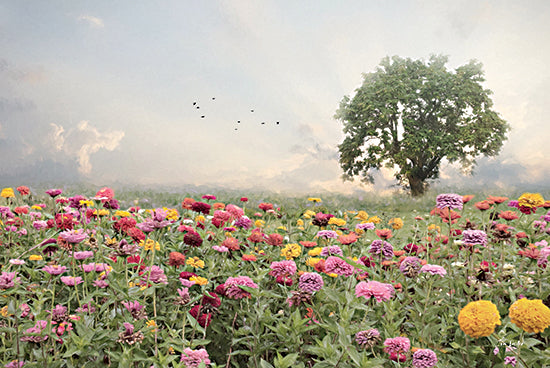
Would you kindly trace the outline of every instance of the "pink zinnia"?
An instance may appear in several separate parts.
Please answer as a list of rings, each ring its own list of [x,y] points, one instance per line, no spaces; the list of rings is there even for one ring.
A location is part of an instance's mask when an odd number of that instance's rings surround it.
[[[67,271],[67,267],[65,266],[53,265],[49,265],[42,268],[42,270],[52,275],[59,275]]]
[[[61,232],[59,235],[62,239],[69,243],[79,243],[87,238],[88,236],[84,229],[79,229],[75,230],[69,230]]]
[[[79,284],[83,282],[83,281],[82,277],[65,276],[61,276],[61,280],[65,285],[70,286],[74,286]]]
[[[143,272],[142,277],[143,281],[149,281],[155,283],[159,283],[168,284],[167,278],[163,270],[159,267],[155,265],[150,266],[152,267],[146,267]]]
[[[355,293],[358,298],[362,296],[368,299],[374,296],[378,303],[389,300],[393,295],[395,291],[393,285],[379,282],[375,281],[370,281],[366,282],[361,280],[356,286]]]
[[[0,289],[7,289],[11,288],[15,286],[15,282],[18,282],[20,278],[16,278],[16,272],[2,272],[0,275]]]
[[[282,277],[290,276],[295,274],[297,270],[297,266],[293,260],[284,260],[286,261],[273,262],[270,266],[271,272],[270,270],[269,274],[275,277],[284,276]]]
[[[211,361],[210,361],[208,352],[204,349],[193,350],[189,348],[185,348],[181,356],[180,362],[182,362],[185,364],[185,368],[197,368],[202,362],[206,365],[210,365]]]
[[[384,351],[390,354],[394,353],[395,354],[399,354],[408,352],[410,349],[410,341],[408,338],[404,337],[396,337],[394,338],[389,338],[384,341],[384,347],[385,345]]]
[[[78,260],[83,260],[88,258],[93,257],[94,254],[93,251],[79,251],[73,253],[73,257]]]
[[[425,273],[429,273],[433,275],[439,275],[443,277],[448,273],[446,271],[442,266],[436,265],[425,264],[420,270],[420,272]]]
[[[246,297],[250,297],[250,293],[242,289],[240,286],[244,286],[257,289],[258,285],[253,282],[248,276],[239,276],[234,278],[230,276],[224,284],[225,286],[225,295],[230,298],[235,299],[241,299]]]
[[[325,273],[334,273],[341,276],[351,276],[355,272],[355,268],[339,257],[330,256],[326,259],[325,266]]]
[[[62,190],[60,189],[50,189],[44,192],[49,195],[49,196],[53,198],[61,194],[62,192]]]

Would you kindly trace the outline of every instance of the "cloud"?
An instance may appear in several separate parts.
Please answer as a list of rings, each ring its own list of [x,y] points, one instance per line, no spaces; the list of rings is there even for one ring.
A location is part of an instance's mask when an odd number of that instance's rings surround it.
[[[5,139],[5,135],[3,127],[3,126],[0,122],[0,139]]]
[[[109,151],[116,150],[125,134],[123,131],[115,130],[101,132],[96,128],[90,125],[88,121],[81,121],[76,128],[72,128],[66,131],[64,127],[56,124],[50,124],[53,129],[50,135],[51,142],[57,151],[61,151],[66,155],[75,159],[78,163],[78,170],[81,174],[90,175],[92,171],[91,155],[103,149]]]
[[[80,21],[84,21],[89,24],[92,28],[104,28],[104,23],[102,19],[89,15],[82,15],[77,18]]]
[[[5,59],[0,59],[0,74],[1,74],[7,77],[7,79],[12,80],[16,82],[25,82],[33,84],[43,82],[46,78],[46,73],[42,67],[17,67],[13,65]]]

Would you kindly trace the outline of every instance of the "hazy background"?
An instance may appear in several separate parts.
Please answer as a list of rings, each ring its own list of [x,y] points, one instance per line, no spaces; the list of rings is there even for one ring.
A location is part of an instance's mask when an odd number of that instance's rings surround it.
[[[459,185],[545,187],[550,175],[547,152],[550,127],[546,110],[550,104],[550,1],[532,1],[318,1],[114,1],[1,1],[0,11],[0,186],[27,185],[37,182],[85,182],[100,185],[212,185],[230,188],[263,188],[267,190],[312,192],[329,190],[350,193],[360,185],[341,182],[337,146],[343,139],[341,123],[332,118],[342,97],[351,93],[362,83],[362,73],[373,71],[383,57],[390,55],[426,59],[432,54],[449,54],[449,67],[457,67],[475,58],[483,63],[488,87],[493,91],[494,108],[513,128],[497,159],[481,159],[474,177],[462,177],[456,168],[444,166],[438,186]],[[392,183],[392,174],[381,173],[375,190],[386,190]]]

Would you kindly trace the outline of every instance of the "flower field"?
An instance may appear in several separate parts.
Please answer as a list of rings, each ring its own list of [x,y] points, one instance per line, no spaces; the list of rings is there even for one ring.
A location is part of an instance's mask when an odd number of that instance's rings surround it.
[[[57,188],[38,194],[24,186],[2,189],[0,196],[0,359],[2,367],[253,367],[257,368],[316,367],[550,367],[550,283],[547,265],[550,254],[550,204],[539,194],[525,193],[517,198],[438,194],[430,210],[393,213],[372,208],[333,208],[320,198],[304,198],[290,206],[241,198],[233,201],[207,194],[179,198],[177,206],[122,208],[112,188],[102,188],[92,195],[68,194]]]

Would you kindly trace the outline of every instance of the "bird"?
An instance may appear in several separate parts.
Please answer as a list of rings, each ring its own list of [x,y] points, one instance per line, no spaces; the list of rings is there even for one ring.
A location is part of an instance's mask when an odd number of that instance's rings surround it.
[[[198,106],[196,106],[196,109],[200,109],[200,107]]]
[[[278,121],[277,120],[276,125],[279,125],[281,123]]]
[[[215,100],[215,97],[212,97],[212,100]]]
[[[242,122],[239,120],[236,122],[239,124]]]
[[[197,103],[195,100],[193,103],[193,105],[194,107]]]
[[[254,111],[254,109],[253,109],[250,110],[252,114]]]
[[[205,118],[205,115],[202,115],[201,118]]]
[[[266,124],[264,123],[266,122],[261,122],[262,125]]]

